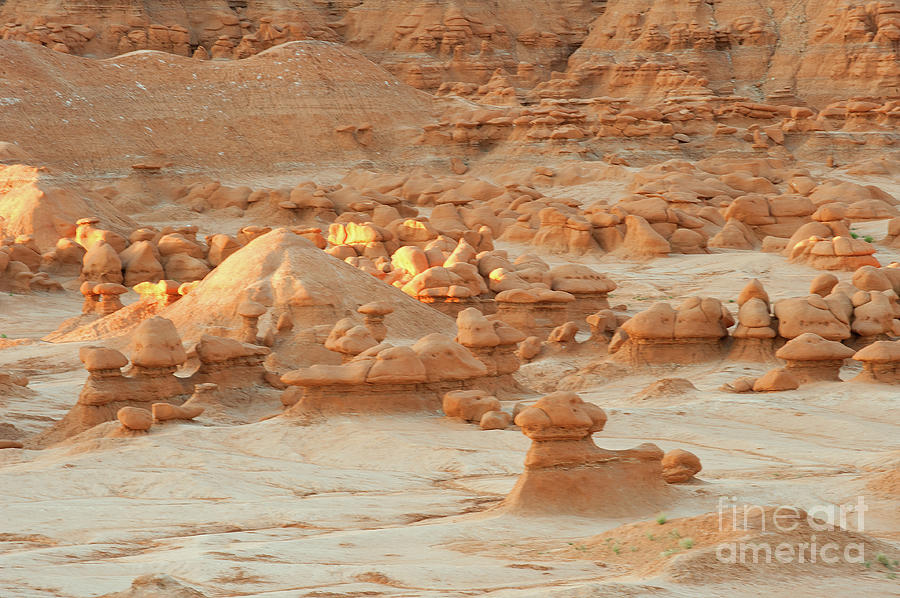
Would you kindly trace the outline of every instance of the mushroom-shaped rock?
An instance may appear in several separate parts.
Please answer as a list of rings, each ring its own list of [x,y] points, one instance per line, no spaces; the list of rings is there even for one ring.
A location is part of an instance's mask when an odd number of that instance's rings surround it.
[[[85,369],[92,373],[108,373],[119,374],[121,368],[128,364],[128,359],[119,351],[100,346],[87,346],[79,348],[79,358],[85,366]]]
[[[237,308],[238,315],[249,318],[257,318],[263,315],[267,311],[265,306],[255,301],[249,300],[245,300]]]
[[[851,380],[858,382],[895,384],[900,383],[900,341],[876,341],[858,351],[853,355],[853,359],[862,363],[863,367],[862,371]]]
[[[129,291],[126,287],[120,284],[114,283],[101,283],[94,286],[93,293],[101,298],[98,307],[99,313],[106,315],[110,314],[124,307],[119,297]]]
[[[567,264],[562,266],[558,266],[550,270],[551,282],[551,289],[577,294],[588,293],[608,293],[616,289],[617,285],[606,276],[586,266],[575,264]]]
[[[607,420],[606,412],[592,403],[585,403],[575,392],[559,391],[543,397],[532,406],[521,411],[515,418],[515,422],[529,438],[542,440],[563,439],[582,439],[603,429]]]
[[[666,482],[672,484],[683,483],[689,480],[702,469],[700,459],[694,454],[688,451],[680,449],[675,449],[665,454],[662,460],[662,475]]]
[[[658,512],[668,499],[670,491],[662,477],[662,451],[654,445],[645,444],[633,449],[614,451],[597,448],[590,435],[603,429],[607,418],[605,412],[595,405],[583,402],[576,393],[561,391],[543,397],[533,405],[520,410],[514,421],[532,441],[525,463],[525,471],[503,504],[513,512],[619,516]]]
[[[738,361],[765,362],[774,360],[774,342],[777,335],[770,310],[768,295],[760,282],[754,279],[744,287],[737,300],[739,305],[738,324],[733,333],[734,342],[728,358]]]
[[[242,327],[239,333],[241,341],[256,344],[258,333],[258,320],[268,310],[265,306],[255,301],[247,299],[240,304],[237,309],[237,313],[242,319]]]
[[[387,315],[394,312],[394,307],[389,303],[385,301],[374,301],[361,306],[356,310],[364,316],[364,324],[372,336],[379,343],[383,341],[387,335],[387,329],[383,321]]]
[[[82,313],[87,314],[91,314],[98,313],[100,308],[99,303],[100,297],[94,291],[95,283],[91,281],[85,281],[80,286],[79,290],[84,297],[84,301],[82,305]],[[0,256],[6,255],[1,252],[0,251]]]
[[[148,410],[135,407],[122,407],[117,413],[117,418],[124,428],[134,431],[145,431],[150,429],[153,423],[153,414]]]
[[[375,359],[355,360],[343,365],[327,365],[317,364],[309,367],[291,371],[281,376],[281,382],[287,385],[296,386],[356,385],[365,383],[369,371],[374,363]]]
[[[839,342],[827,340],[814,333],[804,333],[788,342],[775,353],[777,357],[787,362],[786,369],[801,383],[830,380],[840,381],[839,372],[844,360],[853,356],[853,350]]]
[[[696,363],[721,357],[721,340],[728,336],[728,329],[734,322],[730,313],[716,298],[690,297],[675,309],[666,302],[656,303],[648,309],[637,314],[625,322],[610,342],[610,352],[614,353],[616,361],[625,361],[636,365],[666,363]]]
[[[173,322],[165,318],[154,316],[142,322],[136,329],[132,339],[133,349],[131,361],[133,365],[147,369],[157,369],[161,368],[174,370],[186,361],[186,353],[182,345],[181,340]]]

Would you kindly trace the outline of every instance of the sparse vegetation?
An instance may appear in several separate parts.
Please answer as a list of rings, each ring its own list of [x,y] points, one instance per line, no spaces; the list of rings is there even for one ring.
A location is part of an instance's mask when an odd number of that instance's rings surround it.
[[[666,523],[667,522],[667,518],[665,514],[660,514],[656,519],[657,524],[662,525]]]

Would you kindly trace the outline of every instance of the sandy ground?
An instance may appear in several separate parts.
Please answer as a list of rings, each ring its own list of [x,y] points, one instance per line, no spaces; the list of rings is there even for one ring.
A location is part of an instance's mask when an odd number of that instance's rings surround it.
[[[201,417],[197,422],[161,425],[139,439],[105,438],[89,433],[46,451],[0,450],[0,481],[4,502],[0,531],[0,597],[96,596],[124,590],[141,574],[165,574],[207,596],[744,596],[773,595],[816,596],[840,591],[869,596],[900,596],[900,583],[875,568],[784,578],[722,568],[715,582],[697,586],[671,580],[664,567],[657,576],[636,577],[629,566],[614,565],[594,555],[559,557],[554,550],[526,550],[533,545],[565,546],[631,522],[626,520],[513,517],[496,507],[519,476],[529,440],[516,429],[489,432],[435,415],[393,417],[337,417],[304,425],[280,417],[240,426],[221,426]],[[864,488],[900,459],[900,412],[893,387],[827,382],[771,395],[734,395],[717,389],[737,376],[760,374],[766,367],[727,363],[640,372],[598,369],[583,376],[582,397],[606,408],[611,420],[594,441],[605,448],[624,448],[651,441],[665,450],[681,447],[699,454],[705,466],[698,481],[685,486],[665,516],[671,519],[716,511],[719,498],[736,496],[743,503],[810,507],[845,503],[862,494],[868,503],[865,532],[900,549],[900,500]],[[77,344],[55,345],[35,340],[80,311],[80,296],[64,295],[36,296],[2,296],[4,345],[0,367],[25,372],[36,396],[0,398],[0,422],[12,423],[22,436],[44,429],[73,405],[86,375],[77,359]],[[733,251],[636,263],[609,256],[582,260],[608,273],[620,286],[610,301],[638,311],[655,302],[701,293],[729,301],[753,276],[762,280],[773,299],[803,294],[817,272],[769,254]],[[599,356],[581,354],[541,360],[523,367],[519,377],[539,392],[549,391]],[[688,378],[697,391],[644,400],[636,395],[657,379]],[[867,234],[883,231],[884,222],[861,225]],[[678,553],[662,559],[677,569]],[[878,253],[884,263],[900,256]]]

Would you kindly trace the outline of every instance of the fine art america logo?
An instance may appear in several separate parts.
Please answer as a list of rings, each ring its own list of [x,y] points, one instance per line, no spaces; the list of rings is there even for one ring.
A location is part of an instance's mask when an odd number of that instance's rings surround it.
[[[864,542],[848,542],[824,541],[817,536],[816,532],[824,533],[843,530],[864,531],[864,520],[867,509],[864,497],[858,496],[856,502],[837,505],[817,505],[805,512],[793,506],[765,507],[748,504],[738,504],[736,497],[720,497],[718,505],[718,527],[720,532],[739,531],[752,531],[762,534],[751,541],[721,542],[716,549],[716,557],[719,562],[731,564],[814,563],[837,564],[841,562],[862,564],[866,562]],[[773,534],[777,539],[773,542],[765,541],[765,534]]]

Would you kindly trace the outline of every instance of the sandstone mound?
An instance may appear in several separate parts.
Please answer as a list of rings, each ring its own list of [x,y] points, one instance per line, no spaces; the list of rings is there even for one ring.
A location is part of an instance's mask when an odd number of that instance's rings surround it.
[[[784,506],[779,508],[746,505],[747,517],[739,510],[736,526],[730,516],[723,520],[718,512],[667,520],[662,525],[655,521],[633,522],[595,536],[572,542],[562,552],[568,556],[592,560],[598,558],[636,577],[660,577],[686,585],[739,581],[749,587],[756,581],[776,577],[798,581],[811,576],[822,577],[860,578],[870,574],[862,561],[883,553],[891,555],[896,551],[888,544],[863,533],[833,527],[798,508]],[[765,549],[773,553],[777,546],[787,546],[793,550],[793,558],[766,559]],[[888,569],[874,562],[871,569],[881,577]],[[757,563],[747,548],[762,547]],[[810,557],[810,539],[815,539],[816,559]],[[822,546],[828,546],[824,554],[830,558],[822,560]],[[805,551],[802,559],[798,554],[799,549]],[[845,551],[850,555],[850,559],[843,558]],[[830,559],[836,553],[840,558]]]
[[[191,588],[172,577],[164,574],[147,574],[134,579],[130,587],[120,592],[105,594],[98,598],[156,598],[163,596],[170,598],[205,598],[205,594]]]
[[[286,229],[277,229],[256,239],[230,256],[188,294],[160,313],[172,320],[185,339],[196,339],[208,328],[223,327],[235,330],[241,327],[240,307],[249,299],[263,306],[267,312],[260,318],[261,327],[280,328],[274,347],[280,358],[292,364],[313,363],[305,352],[318,344],[314,327],[322,327],[326,336],[332,325],[342,318],[355,315],[359,307],[374,301],[384,302],[395,309],[383,319],[391,338],[417,339],[435,331],[453,331],[453,320],[377,279],[321,251],[304,238]],[[321,346],[321,362],[334,362],[334,354]],[[293,323],[289,330],[284,324],[285,320]]]
[[[5,65],[3,118],[0,124],[0,140],[15,143],[39,162],[76,172],[107,171],[130,172],[133,165],[162,147],[174,168],[240,171],[270,171],[273,165],[369,159],[409,144],[408,134],[399,129],[421,125],[432,107],[428,97],[404,85],[355,51],[326,42],[306,41],[284,44],[243,61],[197,61],[162,52],[142,51],[105,60],[80,59],[27,43],[1,41],[0,58]],[[35,120],[33,114],[54,115]],[[344,134],[335,130],[348,127]]]
[[[683,378],[662,378],[651,384],[638,393],[632,398],[636,401],[643,401],[650,400],[656,402],[663,400],[671,399],[681,401],[694,397],[697,393],[697,389],[691,381]]]
[[[75,236],[75,222],[89,213],[97,215],[114,230],[135,227],[133,222],[101,198],[69,180],[55,176],[45,169],[21,164],[0,167],[0,235],[5,236],[31,235],[39,248],[43,250],[53,248],[61,237]]]

